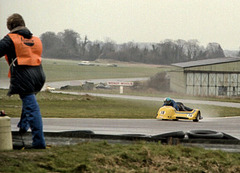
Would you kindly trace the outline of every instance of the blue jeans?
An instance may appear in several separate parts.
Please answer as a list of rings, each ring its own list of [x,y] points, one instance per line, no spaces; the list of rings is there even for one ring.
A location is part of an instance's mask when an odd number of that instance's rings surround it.
[[[45,148],[46,146],[43,131],[43,126],[42,119],[39,106],[37,102],[35,94],[31,94],[27,95],[20,95],[20,97],[22,101],[22,111],[21,118],[18,124],[18,127],[23,131],[27,131],[30,127],[32,134],[32,146],[38,148]]]

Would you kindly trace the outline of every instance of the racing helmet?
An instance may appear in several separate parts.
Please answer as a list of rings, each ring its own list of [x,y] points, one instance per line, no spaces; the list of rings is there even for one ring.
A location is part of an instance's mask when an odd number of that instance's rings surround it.
[[[166,97],[165,99],[164,97],[164,104],[169,105],[171,103],[172,99],[170,97]]]

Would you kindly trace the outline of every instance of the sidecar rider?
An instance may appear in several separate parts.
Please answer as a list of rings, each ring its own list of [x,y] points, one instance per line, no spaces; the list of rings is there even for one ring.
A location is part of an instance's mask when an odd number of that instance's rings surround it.
[[[174,100],[169,97],[165,97],[167,98],[164,98],[164,102],[163,106],[170,106],[174,107],[178,112],[179,110],[179,108],[177,104]]]
[[[192,111],[192,109],[186,106],[182,103],[180,102],[176,102],[172,99],[168,97],[167,96],[164,100],[164,102],[163,106],[170,106],[174,107],[177,111]]]

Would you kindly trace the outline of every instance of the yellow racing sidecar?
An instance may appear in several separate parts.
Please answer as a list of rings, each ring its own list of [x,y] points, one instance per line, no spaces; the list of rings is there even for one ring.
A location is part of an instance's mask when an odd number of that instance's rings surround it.
[[[158,110],[156,119],[163,120],[180,120],[178,119],[187,120],[191,120],[195,122],[197,122],[201,119],[203,119],[201,115],[201,113],[199,109],[191,109],[187,111],[177,111],[174,107],[170,106],[164,106],[162,107]]]

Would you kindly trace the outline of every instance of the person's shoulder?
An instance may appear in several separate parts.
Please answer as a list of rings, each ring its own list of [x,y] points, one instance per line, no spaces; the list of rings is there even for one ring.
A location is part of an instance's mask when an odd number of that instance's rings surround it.
[[[4,45],[12,44],[12,42],[11,38],[7,35],[3,37],[4,38],[0,40],[1,44],[6,44]]]
[[[31,38],[33,35],[29,29],[27,28],[24,28],[17,30],[14,32],[12,32],[20,35],[24,37],[25,38]]]
[[[10,38],[8,34],[4,36],[2,40],[9,40]]]

